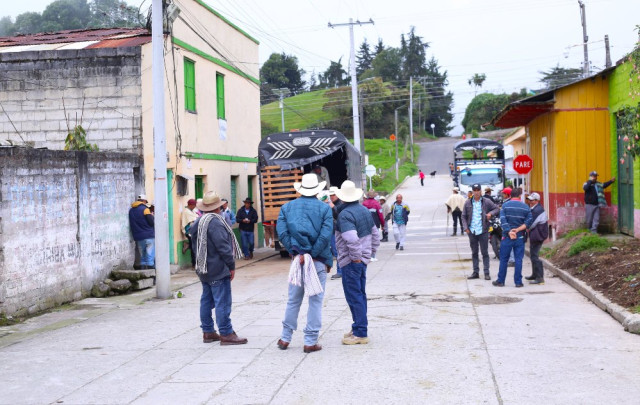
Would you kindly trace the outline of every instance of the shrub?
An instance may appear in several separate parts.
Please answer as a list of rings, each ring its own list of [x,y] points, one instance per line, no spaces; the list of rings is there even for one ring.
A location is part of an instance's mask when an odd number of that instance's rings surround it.
[[[575,229],[568,232],[564,235],[563,234],[563,238],[569,238],[585,233],[589,232],[589,230],[585,228],[578,228],[580,229]]]
[[[593,250],[605,250],[611,246],[611,244],[608,240],[603,238],[598,235],[594,234],[589,234],[584,236],[576,242],[571,246],[568,252],[569,257],[576,255],[582,251]]]

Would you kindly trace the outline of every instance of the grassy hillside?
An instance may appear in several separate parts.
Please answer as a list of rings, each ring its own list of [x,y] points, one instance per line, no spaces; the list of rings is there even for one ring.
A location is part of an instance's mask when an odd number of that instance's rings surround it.
[[[330,127],[329,122],[332,118],[330,114],[322,110],[323,105],[327,101],[325,94],[327,89],[310,92],[306,92],[289,98],[284,99],[285,130],[299,129],[303,129],[319,127]],[[271,103],[261,106],[261,120],[266,123],[274,127],[279,131],[281,130],[281,111],[279,107],[279,100]],[[328,123],[323,126],[323,122]]]
[[[398,184],[395,179],[395,169],[394,165],[395,159],[395,143],[387,139],[365,139],[365,150],[369,157],[369,164],[373,165],[378,169],[382,169],[382,174],[379,179],[374,179],[374,189],[383,194],[391,192]],[[405,145],[401,142],[398,146],[398,152],[401,163],[399,170],[399,183],[408,175],[414,175],[417,171],[417,166],[410,162],[410,151],[405,152]],[[414,155],[416,162],[419,155],[419,146],[414,143]]]

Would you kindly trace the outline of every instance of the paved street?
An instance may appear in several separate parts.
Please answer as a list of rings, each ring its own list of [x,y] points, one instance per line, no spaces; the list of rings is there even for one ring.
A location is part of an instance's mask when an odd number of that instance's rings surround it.
[[[287,352],[276,348],[286,301],[288,261],[274,257],[240,269],[233,283],[234,305],[231,319],[239,335],[249,338],[248,345],[222,347],[217,343],[203,345],[198,316],[200,285],[192,274],[182,275],[185,297],[166,301],[142,300],[140,296],[88,299],[17,326],[0,328],[0,404],[223,404],[406,403],[568,404],[585,403],[637,404],[640,397],[640,337],[624,332],[621,325],[557,278],[547,277],[546,285],[514,288],[511,268],[505,288],[494,288],[489,281],[465,279],[470,272],[470,251],[466,237],[449,237],[444,204],[452,182],[438,166],[439,176],[426,179],[424,188],[415,177],[407,180],[401,190],[411,208],[406,251],[395,251],[393,242],[382,244],[377,261],[368,267],[370,345],[345,346],[340,343],[342,334],[350,329],[350,316],[339,281],[327,281],[320,352],[303,354],[302,347],[303,318]],[[498,260],[491,260],[492,277],[497,273]],[[525,275],[531,264],[525,259]]]

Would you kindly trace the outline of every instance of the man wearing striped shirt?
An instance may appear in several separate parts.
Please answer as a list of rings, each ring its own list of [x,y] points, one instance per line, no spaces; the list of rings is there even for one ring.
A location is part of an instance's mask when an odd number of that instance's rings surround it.
[[[503,234],[500,250],[500,266],[497,280],[493,282],[493,286],[503,287],[505,281],[509,257],[512,250],[515,257],[515,264],[514,281],[516,287],[523,287],[522,278],[522,263],[524,254],[526,229],[532,224],[532,216],[530,208],[520,200],[522,193],[522,188],[514,188],[511,193],[511,199],[503,204],[500,214],[501,223]]]

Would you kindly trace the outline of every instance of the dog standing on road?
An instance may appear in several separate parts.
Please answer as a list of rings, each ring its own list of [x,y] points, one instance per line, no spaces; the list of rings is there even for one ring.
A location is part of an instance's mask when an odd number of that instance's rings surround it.
[[[430,175],[433,179],[435,177],[436,173],[436,171],[434,171],[430,173]]]

